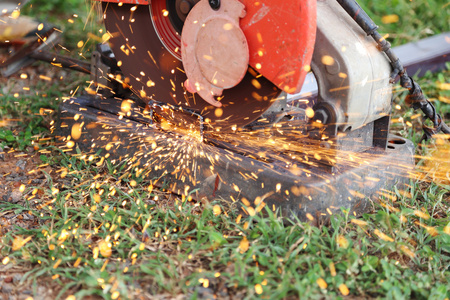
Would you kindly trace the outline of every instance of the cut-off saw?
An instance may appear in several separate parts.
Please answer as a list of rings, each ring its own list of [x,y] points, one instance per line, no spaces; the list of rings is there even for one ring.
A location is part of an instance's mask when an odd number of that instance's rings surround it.
[[[421,108],[435,126],[425,128],[428,135],[449,130],[418,86],[408,75],[390,45],[377,31],[377,27],[355,1],[349,0],[124,0],[103,0],[101,4],[109,42],[98,46],[92,57],[91,65],[83,68],[93,77],[87,95],[67,100],[61,105],[57,133],[67,151],[77,148],[117,161],[126,160],[130,168],[135,168],[154,185],[182,195],[184,199],[218,199],[237,204],[250,216],[266,207],[279,210],[285,216],[318,223],[343,209],[356,215],[371,210],[373,201],[390,196],[393,187],[404,189],[414,168],[413,142],[389,133],[393,83],[400,77],[400,84],[411,92],[407,100],[415,108]],[[317,85],[317,94],[304,91],[305,82],[312,81]],[[84,65],[72,62],[79,70]]]

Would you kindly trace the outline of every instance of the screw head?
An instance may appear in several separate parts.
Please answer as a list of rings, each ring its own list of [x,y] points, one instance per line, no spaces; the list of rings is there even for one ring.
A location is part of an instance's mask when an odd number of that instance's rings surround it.
[[[319,121],[323,124],[326,124],[328,120],[328,116],[327,112],[323,109],[319,109],[315,111],[314,119],[317,121]]]

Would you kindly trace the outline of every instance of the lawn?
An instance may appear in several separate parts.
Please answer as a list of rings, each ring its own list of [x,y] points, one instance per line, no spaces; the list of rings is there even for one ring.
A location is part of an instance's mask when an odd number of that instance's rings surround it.
[[[317,227],[294,220],[285,220],[269,209],[251,216],[242,215],[219,200],[208,203],[195,203],[152,186],[141,170],[129,167],[125,162],[116,164],[81,154],[70,156],[57,147],[49,129],[54,125],[55,112],[62,99],[79,94],[88,84],[89,77],[39,63],[8,79],[0,77],[0,146],[5,149],[5,160],[0,162],[0,297],[7,300],[8,295],[18,295],[24,299],[176,299],[189,298],[198,299],[231,298],[302,299],[369,298],[410,299],[414,298],[450,299],[450,144],[443,138],[434,139],[421,148],[417,144],[422,135],[420,117],[404,103],[405,90],[395,87],[392,131],[416,143],[417,172],[406,191],[397,189],[373,204],[373,211],[357,218],[345,212],[332,218],[330,225]],[[387,35],[394,46],[450,30],[450,6],[445,0],[413,1],[406,0],[366,1],[359,2],[380,26],[380,32]],[[55,23],[65,32],[59,51],[77,57],[89,57],[95,42],[101,40],[104,32],[91,2],[79,0],[33,0],[23,12]],[[419,78],[420,85],[449,124],[450,118],[450,70]]]

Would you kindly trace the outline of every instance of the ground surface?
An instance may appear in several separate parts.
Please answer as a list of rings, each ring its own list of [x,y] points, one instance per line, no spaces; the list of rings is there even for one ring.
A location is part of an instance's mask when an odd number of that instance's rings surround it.
[[[25,198],[26,196],[20,190],[20,185],[29,185],[44,186],[47,180],[46,174],[52,173],[51,167],[39,169],[37,167],[41,162],[37,153],[31,148],[30,153],[20,152],[6,152],[0,160],[0,201],[12,203],[16,210],[12,209],[7,211],[2,210],[0,218],[0,234],[3,235],[7,232],[13,230],[18,227],[29,229],[40,227],[40,219],[29,213],[27,209],[30,205]],[[9,264],[5,265],[0,265],[0,299],[25,299],[35,294],[41,295],[33,299],[54,299],[55,293],[51,286],[51,281],[46,282],[50,284],[40,284],[33,287],[29,282],[24,284],[20,282],[26,272],[32,269],[32,265],[14,266]],[[52,285],[58,290],[60,287]]]

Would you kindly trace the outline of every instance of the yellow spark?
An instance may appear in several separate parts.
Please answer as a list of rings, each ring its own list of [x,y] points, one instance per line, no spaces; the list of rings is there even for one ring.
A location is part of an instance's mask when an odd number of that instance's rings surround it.
[[[82,258],[81,260],[81,257],[78,257],[73,266],[76,268],[78,267],[81,262]]]
[[[348,240],[342,235],[338,235],[338,238],[337,236],[336,240],[339,246],[345,249],[348,248],[349,244]]]
[[[108,33],[106,33],[102,35],[102,43],[106,43],[111,37],[112,36]]]
[[[214,215],[217,216],[221,214],[221,207],[218,205],[214,205],[213,210]]]
[[[51,81],[52,79],[49,77],[43,75],[39,75],[39,78],[47,81]]]
[[[278,193],[281,189],[281,183],[278,183],[276,186],[276,190]]]
[[[124,100],[123,102],[122,100],[121,107],[121,111],[125,113],[128,113],[131,109],[131,104],[132,104],[131,100]]]
[[[357,219],[353,219],[352,218],[351,223],[353,223],[360,226],[364,226],[368,225],[368,223],[362,220]]]
[[[255,288],[255,292],[259,295],[263,293],[263,289],[261,285],[262,284],[256,284],[254,288]]]
[[[212,61],[213,59],[213,57],[209,55],[205,55],[207,54],[203,55],[203,57],[205,60]]]
[[[222,117],[223,113],[223,109],[219,108],[216,108],[215,111],[215,116],[219,118]]]
[[[78,140],[81,136],[82,130],[82,125],[78,123],[76,123],[72,126],[71,131],[71,136],[74,140]]]
[[[335,277],[337,274],[335,267],[335,264],[332,262],[331,261],[329,265],[330,271],[331,276]]]
[[[204,288],[208,288],[209,286],[209,280],[208,279],[204,279],[203,282],[203,286]]]
[[[347,296],[349,294],[349,290],[347,286],[343,283],[339,286],[339,289],[342,294],[342,295]]]
[[[259,43],[263,43],[263,39],[261,34],[259,31],[257,34],[257,38]]]
[[[400,216],[400,220],[402,223],[406,223],[407,222],[407,218],[403,215]]]
[[[17,19],[20,15],[20,11],[16,10],[15,10],[11,13],[10,17],[13,19]]]
[[[244,236],[242,240],[240,241],[239,248],[239,252],[242,254],[246,252],[249,248],[249,243],[248,239]]]
[[[245,207],[246,210],[250,216],[254,216],[256,213],[255,209],[253,207],[249,206],[250,207]]]
[[[232,23],[227,23],[223,25],[223,29],[227,31],[232,30],[234,26],[233,25]]]
[[[415,210],[414,212],[414,216],[415,215],[420,218],[427,220],[431,217],[427,214],[419,210]]]
[[[393,239],[377,229],[375,229],[374,232],[374,234],[378,236],[381,239],[385,241],[394,242],[394,239]]]
[[[400,248],[403,252],[411,258],[414,258],[415,257],[415,253],[412,251],[406,246],[405,245],[401,245]]]
[[[252,82],[252,84],[255,88],[260,89],[262,88],[260,87],[262,87],[260,82],[256,79],[253,79]]]
[[[334,60],[331,56],[325,55],[324,55],[321,60],[324,65],[328,65],[330,66],[334,64]]]
[[[13,241],[12,246],[12,250],[14,251],[18,250],[23,247],[26,243],[30,241],[32,237],[30,236],[25,239],[21,236],[16,236]]]
[[[243,215],[239,214],[238,217],[237,217],[235,222],[238,224],[240,223],[242,216]]]
[[[322,289],[326,289],[328,285],[327,285],[326,281],[322,278],[318,278],[316,282],[319,286]]]
[[[309,213],[307,213],[306,216],[310,221],[313,221],[314,219],[314,217]]]
[[[438,99],[440,100],[438,101],[445,103],[450,104],[450,97],[446,97],[441,95],[439,95]]]
[[[381,20],[383,24],[387,24],[396,23],[399,21],[399,16],[395,14],[390,14],[392,15],[387,15],[382,17]]]
[[[315,113],[313,109],[311,107],[307,107],[305,111],[306,115],[309,119],[312,119],[314,117]]]
[[[443,83],[439,82],[437,85],[438,89],[445,90],[450,90],[450,83]]]
[[[54,265],[53,264],[53,269],[55,269],[59,266],[62,261],[62,259],[58,259]]]

